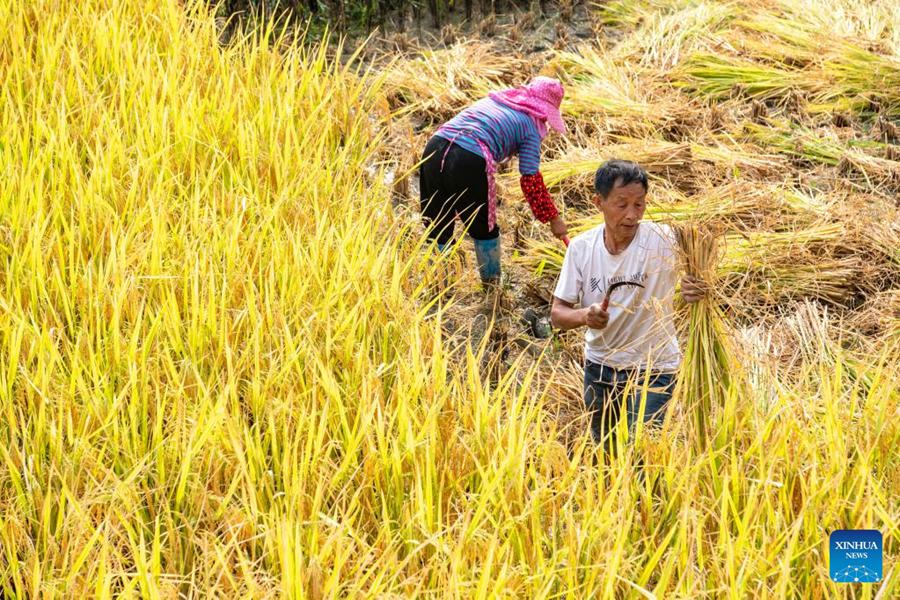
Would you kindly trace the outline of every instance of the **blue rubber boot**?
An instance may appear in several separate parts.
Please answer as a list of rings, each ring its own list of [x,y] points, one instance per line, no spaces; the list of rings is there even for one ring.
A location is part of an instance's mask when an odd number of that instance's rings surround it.
[[[499,283],[501,272],[501,262],[500,237],[487,240],[474,240],[474,244],[480,277],[483,283]]]

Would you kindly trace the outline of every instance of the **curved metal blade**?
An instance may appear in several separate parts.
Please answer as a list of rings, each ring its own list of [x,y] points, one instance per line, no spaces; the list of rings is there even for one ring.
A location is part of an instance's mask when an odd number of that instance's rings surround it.
[[[623,286],[635,286],[643,288],[646,287],[642,284],[637,282],[624,281],[620,281],[622,282],[617,282],[611,285],[606,292],[606,296],[609,297],[612,292],[616,289]]]

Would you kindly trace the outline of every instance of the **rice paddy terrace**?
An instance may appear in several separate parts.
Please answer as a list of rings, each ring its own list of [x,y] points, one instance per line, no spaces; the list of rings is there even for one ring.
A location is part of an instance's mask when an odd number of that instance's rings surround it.
[[[900,590],[900,163],[900,16],[893,2],[618,0],[576,7],[581,22],[568,26],[569,10],[443,28],[428,44],[407,33],[342,46],[311,42],[273,26],[231,32],[227,45],[205,5],[164,0],[0,2],[0,278],[0,589],[5,596],[192,597],[891,598]],[[527,306],[546,312],[565,249],[527,211],[511,164],[500,175],[504,263],[510,282],[489,299],[481,296],[465,240],[449,261],[434,263],[423,248],[415,166],[434,127],[478,97],[538,74],[554,75],[567,86],[562,110],[571,134],[546,139],[541,170],[574,234],[600,223],[589,200],[591,174],[605,158],[634,159],[651,173],[647,218],[678,226],[687,258],[699,256],[692,234],[715,233],[702,262],[716,289],[700,315],[678,306],[686,351],[683,379],[661,431],[640,431],[610,464],[596,465],[581,401],[581,332],[534,340],[520,316]],[[876,584],[838,584],[829,579],[828,534],[837,529],[878,529],[883,535],[884,570]],[[449,269],[454,284],[437,305],[429,298],[429,284]]]

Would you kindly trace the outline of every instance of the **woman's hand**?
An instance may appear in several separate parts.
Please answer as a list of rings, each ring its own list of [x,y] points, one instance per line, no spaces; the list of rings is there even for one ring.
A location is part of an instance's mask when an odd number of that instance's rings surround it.
[[[708,287],[704,281],[696,277],[685,275],[681,281],[681,290],[682,296],[686,303],[695,303],[706,297]]]
[[[557,216],[552,219],[549,222],[553,235],[558,239],[562,240],[567,237],[568,231],[566,224],[560,216]]]

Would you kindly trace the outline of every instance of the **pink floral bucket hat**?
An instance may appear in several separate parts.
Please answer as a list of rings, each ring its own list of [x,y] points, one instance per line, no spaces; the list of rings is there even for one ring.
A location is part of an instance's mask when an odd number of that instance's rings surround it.
[[[561,116],[560,107],[564,94],[564,89],[561,83],[556,79],[539,75],[526,85],[488,94],[491,98],[500,103],[528,114],[535,118],[542,136],[546,135],[546,124],[561,133],[566,133],[566,126]]]

